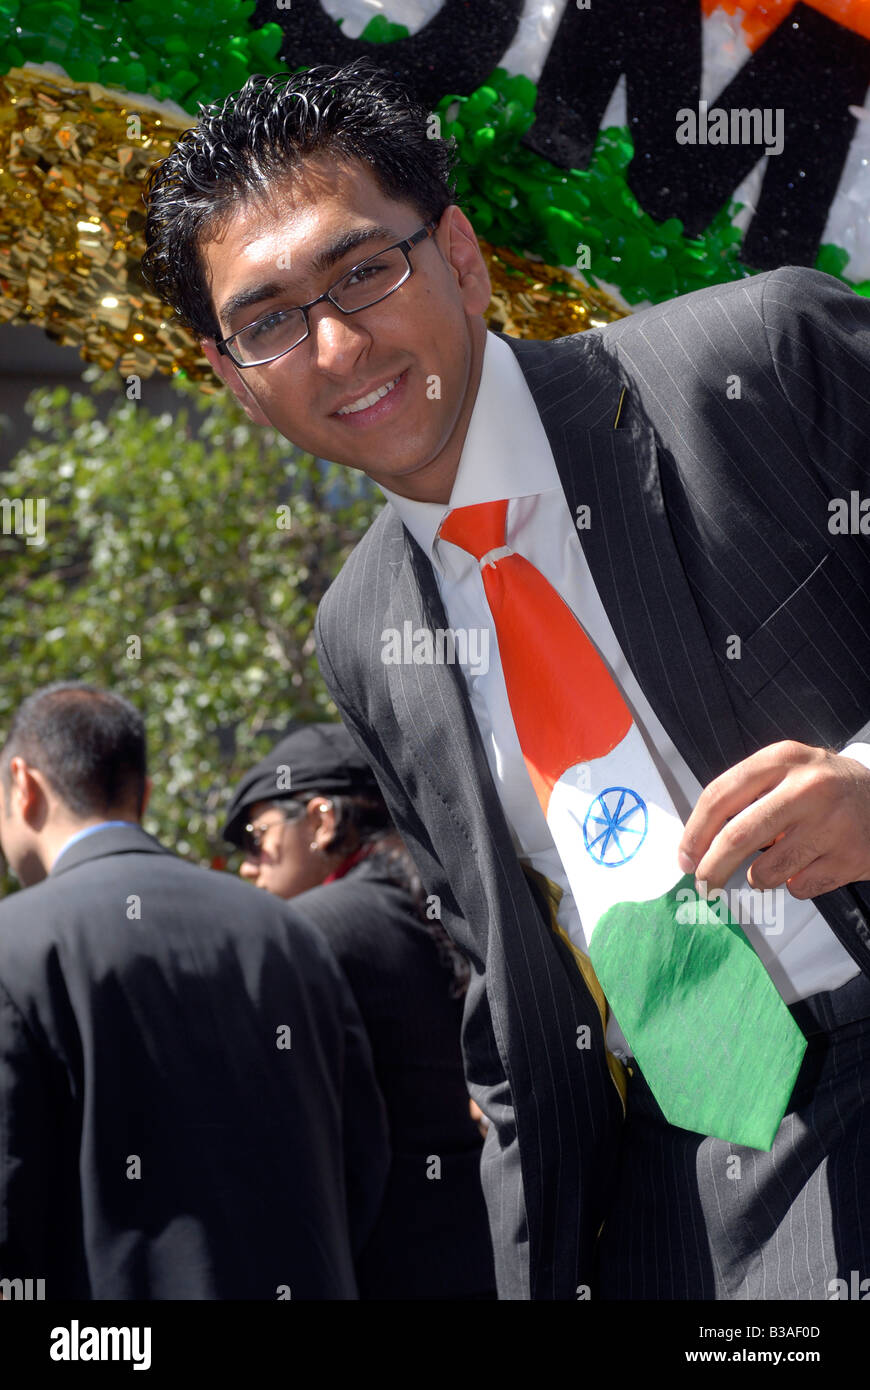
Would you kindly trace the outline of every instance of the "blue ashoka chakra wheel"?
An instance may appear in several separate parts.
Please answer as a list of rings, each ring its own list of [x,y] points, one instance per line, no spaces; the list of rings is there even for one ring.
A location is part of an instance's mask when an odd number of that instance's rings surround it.
[[[627,862],[636,854],[647,835],[649,818],[646,804],[638,793],[629,788],[613,786],[605,789],[597,796],[588,809],[582,828],[586,850],[599,863],[606,867],[617,867]]]

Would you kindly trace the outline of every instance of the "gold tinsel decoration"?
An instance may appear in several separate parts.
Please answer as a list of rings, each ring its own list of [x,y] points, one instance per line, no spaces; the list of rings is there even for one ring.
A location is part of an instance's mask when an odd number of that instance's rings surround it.
[[[478,238],[490,275],[493,294],[485,317],[489,327],[520,338],[549,340],[597,327],[626,316],[630,311],[622,307],[605,291],[590,287],[568,272],[521,256],[504,248],[495,248]]]
[[[143,190],[149,169],[169,153],[178,134],[195,122],[179,108],[128,93],[115,92],[94,82],[77,83],[50,68],[29,66],[0,77],[0,322],[36,324],[55,342],[77,346],[83,358],[125,376],[183,372],[209,392],[220,386],[192,336],[144,286],[139,269],[144,221]],[[489,326],[517,337],[551,339],[621,318],[628,312],[602,291],[587,287],[574,275],[480,241],[492,280],[493,295],[486,318]]]

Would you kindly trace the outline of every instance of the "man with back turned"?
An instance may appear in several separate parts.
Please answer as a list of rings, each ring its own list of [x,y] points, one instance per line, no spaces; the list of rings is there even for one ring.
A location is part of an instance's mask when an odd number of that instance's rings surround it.
[[[376,1217],[389,1162],[383,1103],[373,1078],[370,1049],[348,986],[320,936],[299,916],[287,930],[288,906],[235,880],[188,864],[161,846],[139,823],[148,797],[143,720],[126,699],[86,684],[49,685],[23,701],[0,754],[0,843],[23,889],[0,903],[0,1278],[43,1278],[48,1299],[356,1299],[354,1256],[366,1241]]]

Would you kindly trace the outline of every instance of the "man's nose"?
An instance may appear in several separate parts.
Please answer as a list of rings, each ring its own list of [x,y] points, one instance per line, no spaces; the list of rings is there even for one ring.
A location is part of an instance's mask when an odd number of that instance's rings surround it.
[[[323,370],[329,371],[342,370],[355,362],[367,337],[358,314],[346,315],[328,301],[310,311],[310,335],[313,341],[316,366]]]

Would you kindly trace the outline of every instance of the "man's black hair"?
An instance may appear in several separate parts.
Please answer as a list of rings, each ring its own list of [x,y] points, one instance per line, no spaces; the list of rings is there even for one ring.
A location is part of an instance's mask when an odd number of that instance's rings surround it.
[[[37,690],[23,701],[16,712],[0,756],[0,775],[8,808],[12,779],[9,761],[19,755],[43,775],[57,795],[74,814],[84,818],[120,810],[139,813],[142,807],[146,774],[146,741],[143,717],[128,701],[116,694],[82,682],[58,682]]]
[[[323,64],[295,74],[255,75],[220,104],[201,105],[198,124],[182,134],[170,154],[151,173],[144,199],[147,209],[142,274],[157,295],[197,337],[222,337],[205,278],[200,248],[243,203],[265,198],[306,159],[325,155],[341,162],[354,159],[368,166],[384,196],[413,205],[423,222],[439,217],[454,200],[451,182],[454,142],[428,136],[430,116],[400,82],[366,56],[344,66]]]

